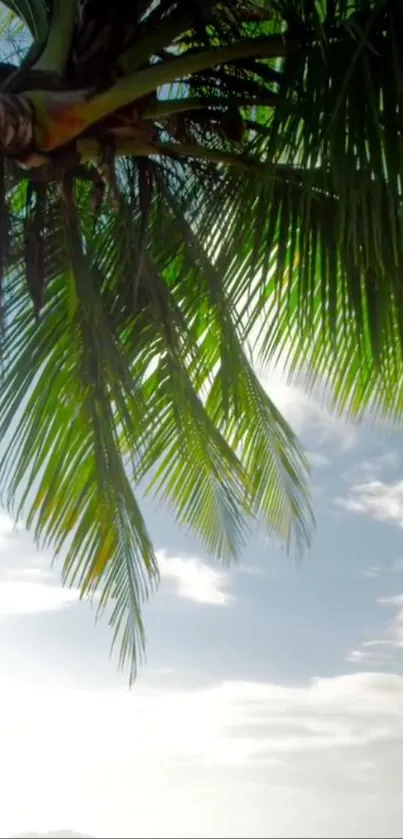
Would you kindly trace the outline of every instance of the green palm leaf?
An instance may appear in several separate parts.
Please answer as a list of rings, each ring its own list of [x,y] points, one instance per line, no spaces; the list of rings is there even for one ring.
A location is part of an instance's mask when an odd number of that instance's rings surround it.
[[[333,409],[361,416],[367,411],[400,420],[403,406],[402,206],[403,8],[400,0],[212,0],[100,4],[94,19],[75,15],[72,3],[15,2],[13,9],[33,33],[35,66],[28,59],[21,74],[2,64],[6,96],[0,92],[0,112],[9,131],[0,136],[5,157],[1,169],[0,229],[2,294],[0,436],[11,441],[0,467],[5,502],[26,518],[37,539],[63,557],[65,579],[104,605],[113,601],[111,618],[122,645],[122,662],[131,661],[131,675],[144,639],[140,607],[159,574],[137,499],[143,487],[166,500],[180,524],[195,531],[209,551],[226,562],[239,554],[253,522],[262,523],[292,550],[309,543],[312,523],[306,461],[296,438],[259,383],[248,350],[255,341],[263,364],[284,358],[292,376],[304,372],[310,385],[324,385]]]
[[[0,466],[0,478],[7,507],[25,517],[38,542],[63,558],[63,578],[104,607],[111,601],[116,640],[120,642],[122,665],[129,661],[132,677],[144,642],[140,605],[158,579],[156,560],[136,499],[136,487],[144,485],[167,501],[179,523],[195,531],[212,554],[227,561],[238,554],[248,534],[248,522],[257,517],[283,540],[301,549],[309,537],[311,518],[306,480],[307,466],[294,436],[265,395],[245,359],[225,285],[209,255],[193,232],[186,214],[193,205],[195,213],[205,191],[205,174],[190,166],[186,174],[169,161],[133,171],[129,160],[119,176],[130,185],[118,215],[104,211],[94,229],[91,185],[77,180],[70,200],[61,200],[57,189],[49,190],[41,207],[42,269],[33,279],[44,300],[39,322],[24,275],[33,258],[24,244],[26,222],[35,214],[36,200],[21,182],[12,186],[13,240],[19,259],[4,280],[5,319],[2,352],[4,372],[0,403],[0,436],[5,438],[11,426],[15,431]],[[144,177],[150,190],[144,195]]]

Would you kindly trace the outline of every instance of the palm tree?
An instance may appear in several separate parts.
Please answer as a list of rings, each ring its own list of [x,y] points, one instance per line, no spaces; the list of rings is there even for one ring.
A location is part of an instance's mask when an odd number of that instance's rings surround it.
[[[140,605],[159,576],[154,551],[135,496],[141,485],[167,500],[179,523],[194,530],[212,554],[226,560],[237,555],[254,520],[264,523],[289,546],[303,547],[310,538],[312,520],[305,458],[296,438],[260,385],[248,349],[257,336],[263,362],[285,357],[291,374],[303,370],[310,383],[324,382],[334,407],[361,415],[366,408],[399,418],[402,401],[403,308],[402,304],[403,8],[400,0],[129,0],[7,0],[4,4],[20,22],[4,13],[5,27],[20,26],[17,60],[0,64],[0,213],[1,343],[0,436],[5,443],[0,472],[4,503],[24,519],[40,544],[63,556],[64,579],[105,607],[109,600],[122,664],[129,662],[132,677],[144,640]]]

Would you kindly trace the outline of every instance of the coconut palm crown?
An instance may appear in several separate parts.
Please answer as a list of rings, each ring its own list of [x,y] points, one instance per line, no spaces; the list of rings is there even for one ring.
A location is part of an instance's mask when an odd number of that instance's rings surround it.
[[[0,63],[0,354],[2,373],[0,392],[1,483],[3,503],[24,520],[39,544],[63,559],[64,580],[109,609],[122,664],[128,663],[132,677],[144,640],[140,606],[158,577],[158,566],[137,499],[140,489],[155,492],[168,503],[179,523],[195,531],[211,554],[227,561],[238,554],[254,521],[264,524],[290,548],[307,545],[312,527],[307,462],[297,440],[256,377],[248,347],[257,339],[261,363],[285,359],[291,375],[303,371],[310,384],[323,383],[334,408],[360,416],[367,409],[399,420],[402,412],[403,266],[403,3],[394,0],[158,0],[6,0],[3,13],[5,35],[17,18],[28,34],[14,61]]]

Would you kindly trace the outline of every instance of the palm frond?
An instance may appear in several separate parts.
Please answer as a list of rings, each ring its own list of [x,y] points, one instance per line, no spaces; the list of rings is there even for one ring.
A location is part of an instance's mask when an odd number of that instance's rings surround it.
[[[4,374],[0,396],[0,437],[6,438],[11,426],[14,433],[0,466],[3,501],[14,514],[23,516],[38,541],[63,559],[64,580],[80,587],[84,596],[96,597],[102,609],[111,601],[115,638],[120,644],[122,665],[129,661],[132,678],[144,640],[140,606],[159,577],[156,561],[135,495],[140,484],[169,503],[179,523],[195,531],[212,554],[227,561],[239,553],[255,517],[264,520],[273,534],[301,549],[309,538],[311,521],[306,463],[295,438],[259,386],[243,354],[233,304],[208,248],[203,247],[194,231],[193,219],[211,225],[215,210],[228,201],[214,180],[207,191],[209,164],[180,166],[168,159],[149,161],[122,160],[119,177],[123,193],[119,214],[105,206],[94,227],[91,181],[77,178],[62,199],[56,187],[29,189],[24,181],[9,182],[13,250],[4,275],[4,327],[1,346]],[[27,225],[38,224],[36,248],[27,247]],[[32,274],[29,284],[24,280],[28,267]],[[40,247],[40,263],[34,260]]]
[[[131,655],[131,676],[144,640],[139,606],[158,575],[153,549],[129,481],[119,441],[124,432],[134,459],[140,434],[135,417],[141,417],[141,394],[127,367],[122,348],[113,341],[97,290],[94,274],[89,267],[69,223],[66,227],[65,261],[70,270],[61,273],[56,259],[52,276],[47,262],[48,294],[51,299],[44,318],[36,325],[34,315],[26,303],[27,293],[20,274],[8,281],[6,289],[7,311],[13,314],[3,342],[5,370],[0,411],[1,436],[5,437],[11,425],[16,430],[0,468],[3,487],[8,487],[3,501],[17,514],[28,509],[27,523],[40,545],[52,547],[55,555],[64,554],[63,572],[66,582],[80,586],[83,595],[100,595],[101,606],[111,597],[117,600],[112,620],[118,621],[116,632],[123,642],[121,649],[122,663]]]
[[[1,179],[0,224],[3,296],[2,360],[5,379],[0,395],[0,434],[20,420],[0,470],[8,501],[25,510],[39,540],[65,555],[65,578],[115,604],[112,616],[125,658],[143,643],[140,605],[157,576],[155,560],[134,492],[143,485],[168,501],[179,522],[197,532],[210,551],[226,560],[239,553],[253,521],[261,521],[290,546],[307,544],[312,522],[307,485],[307,465],[297,440],[260,385],[245,349],[256,337],[263,363],[285,358],[291,376],[304,371],[310,385],[324,384],[334,408],[361,416],[365,410],[401,419],[403,400],[402,212],[403,8],[400,0],[218,0],[120,1],[100,6],[95,19],[68,19],[74,34],[55,107],[49,110],[34,72],[19,78],[33,116],[35,169],[16,169],[15,159],[5,162]],[[42,12],[26,0],[18,9],[37,41]],[[55,20],[46,4],[46,20]]]

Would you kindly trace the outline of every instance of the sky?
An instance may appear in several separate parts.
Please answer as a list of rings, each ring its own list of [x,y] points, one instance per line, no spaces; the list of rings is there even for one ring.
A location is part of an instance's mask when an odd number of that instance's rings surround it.
[[[260,533],[249,542],[238,564],[227,570],[203,553],[198,543],[179,530],[166,512],[149,501],[142,505],[159,554],[162,584],[145,609],[147,660],[132,691],[109,655],[110,631],[106,621],[94,625],[94,611],[73,592],[62,588],[57,568],[51,569],[49,555],[37,552],[27,534],[16,530],[5,514],[0,517],[0,837],[65,830],[93,836],[156,837],[361,837],[402,836],[403,824],[401,777],[403,766],[403,433],[354,425],[330,416],[312,396],[272,375],[264,380],[270,394],[302,437],[311,462],[317,529],[311,552],[298,565]]]
[[[37,552],[29,536],[0,511],[0,837],[27,836],[160,837],[401,837],[403,833],[403,799],[401,793],[403,757],[403,432],[358,427],[333,417],[300,387],[287,385],[273,373],[264,380],[271,397],[303,439],[311,463],[317,529],[310,555],[297,565],[260,533],[250,540],[238,565],[226,570],[206,555],[197,542],[179,530],[166,512],[148,500],[142,505],[159,555],[162,585],[145,609],[147,660],[132,691],[109,655],[111,635],[106,621],[96,624],[90,605],[79,601],[77,592],[62,588],[57,567],[52,570],[49,555]]]

